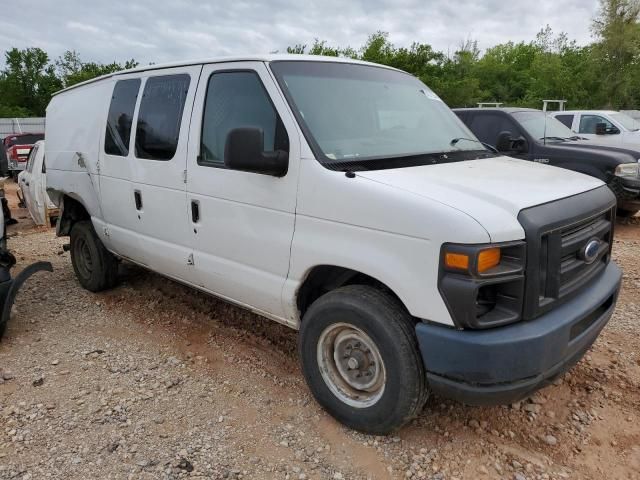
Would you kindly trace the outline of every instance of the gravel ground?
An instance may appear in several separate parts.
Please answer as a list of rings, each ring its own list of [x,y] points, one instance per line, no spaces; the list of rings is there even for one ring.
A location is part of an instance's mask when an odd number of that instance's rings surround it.
[[[624,269],[624,285],[616,313],[590,353],[570,373],[526,401],[506,407],[474,408],[432,397],[419,417],[392,437],[367,436],[345,429],[320,409],[309,394],[296,361],[296,332],[137,268],[123,268],[121,285],[108,293],[92,294],[80,288],[74,276],[69,257],[51,229],[33,229],[22,210],[13,210],[21,223],[11,230],[10,246],[18,258],[18,269],[36,260],[52,260],[55,270],[30,279],[18,298],[14,315],[0,347],[0,478],[5,479],[108,479],[239,478],[316,479],[414,478],[423,479],[640,479],[640,362],[639,349],[640,225],[637,218],[618,226],[614,257]]]

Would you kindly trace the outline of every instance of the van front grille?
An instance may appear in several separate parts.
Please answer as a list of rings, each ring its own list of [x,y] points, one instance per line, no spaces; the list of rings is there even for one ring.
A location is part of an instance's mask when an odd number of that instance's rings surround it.
[[[532,319],[550,310],[582,289],[603,271],[610,260],[616,205],[615,197],[606,186],[591,191],[521,211],[518,218],[525,231],[527,247],[526,290],[523,311],[523,320]]]

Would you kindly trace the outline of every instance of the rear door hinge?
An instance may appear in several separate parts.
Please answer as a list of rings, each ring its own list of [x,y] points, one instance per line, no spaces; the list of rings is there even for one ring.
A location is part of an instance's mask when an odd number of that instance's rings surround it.
[[[193,266],[194,264],[194,257],[192,252],[188,257],[187,260],[187,265],[189,266]]]
[[[187,170],[185,170],[187,169],[183,170],[183,183],[187,184]]]

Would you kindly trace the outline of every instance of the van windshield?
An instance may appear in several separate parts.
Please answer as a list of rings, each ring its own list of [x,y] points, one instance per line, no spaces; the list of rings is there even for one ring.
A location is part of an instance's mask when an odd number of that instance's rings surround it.
[[[346,164],[359,164],[364,168],[396,168],[407,165],[405,159],[412,158],[411,165],[461,160],[491,155],[437,95],[416,78],[408,74],[386,68],[348,63],[304,61],[275,61],[271,66],[317,158],[328,167],[340,169]]]

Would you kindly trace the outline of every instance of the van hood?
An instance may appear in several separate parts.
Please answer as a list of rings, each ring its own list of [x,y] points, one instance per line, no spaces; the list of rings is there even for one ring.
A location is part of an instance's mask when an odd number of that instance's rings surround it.
[[[507,241],[524,238],[524,232],[517,219],[519,212],[523,209],[582,193],[605,185],[600,180],[572,171],[533,162],[504,157],[499,157],[433,165],[372,171],[356,172],[359,177],[428,198],[464,212],[480,223],[487,231],[492,241]]]

